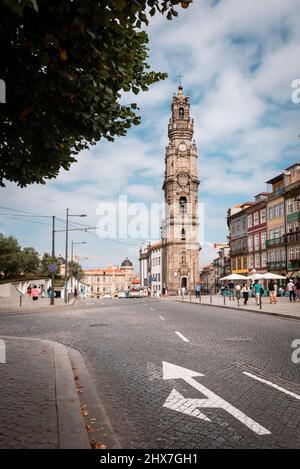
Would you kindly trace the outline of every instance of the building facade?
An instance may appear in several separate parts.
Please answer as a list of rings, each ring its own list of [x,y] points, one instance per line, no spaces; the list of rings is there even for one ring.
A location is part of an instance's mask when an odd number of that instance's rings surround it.
[[[140,264],[140,269],[141,287],[147,287],[150,291],[152,296],[158,295],[162,292],[163,288],[162,283],[162,263],[163,265],[162,257],[163,251],[162,246],[162,242],[152,244],[150,243],[140,248],[140,254],[139,258]]]
[[[268,193],[264,192],[255,196],[255,203],[246,209],[245,212],[247,216],[247,237],[248,259],[248,272],[250,273],[254,270],[259,273],[265,273],[267,268],[267,252],[266,248],[267,230],[267,209]]]
[[[247,208],[252,206],[254,202],[247,202],[245,203],[236,205],[228,210],[227,215],[227,222],[229,233],[228,239],[229,239],[231,266],[231,272],[246,275],[248,272],[248,222],[246,210]]]
[[[270,271],[290,278],[295,276],[300,270],[300,163],[296,163],[275,177],[267,181],[270,190],[257,195],[254,202],[238,205],[228,211],[227,218],[229,232],[231,267],[231,273],[250,274],[254,268],[259,273]],[[246,218],[247,233],[245,233],[245,216]],[[244,260],[246,254],[247,260],[247,266]],[[247,245],[244,244],[247,238]]]
[[[122,262],[121,266],[109,266],[103,269],[94,269],[84,270],[84,282],[89,285],[90,295],[93,298],[99,298],[107,293],[113,297],[120,292],[124,292],[137,285],[137,279],[139,285],[139,276],[134,273],[132,262],[127,258]]]
[[[266,182],[271,185],[271,191],[268,203],[268,237],[267,241],[268,257],[268,270],[283,274],[289,277],[293,277],[300,269],[300,171],[300,163],[297,163],[287,168],[282,173]]]
[[[172,115],[170,119],[168,129],[169,143],[166,148],[165,163],[165,173],[163,187],[165,198],[165,217],[163,247],[163,288],[167,290],[169,294],[177,294],[179,288],[185,287],[189,290],[193,290],[199,278],[199,253],[200,247],[198,239],[198,189],[199,183],[197,165],[197,150],[193,135],[193,121],[190,117],[190,105],[188,96],[184,96],[181,84],[178,88],[178,93],[174,95],[172,103]]]

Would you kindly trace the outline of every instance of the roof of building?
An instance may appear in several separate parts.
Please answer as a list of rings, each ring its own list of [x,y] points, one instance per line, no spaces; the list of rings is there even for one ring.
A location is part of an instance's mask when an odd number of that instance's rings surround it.
[[[268,184],[274,184],[282,180],[284,176],[284,173],[282,173],[278,175],[267,181],[265,182]]]
[[[127,256],[123,262],[122,261],[121,267],[133,267],[133,265],[131,261],[130,261],[128,257]]]

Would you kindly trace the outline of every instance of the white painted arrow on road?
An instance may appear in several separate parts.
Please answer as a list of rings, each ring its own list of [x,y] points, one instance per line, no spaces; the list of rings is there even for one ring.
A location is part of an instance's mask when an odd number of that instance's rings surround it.
[[[207,397],[202,399],[186,399],[174,389],[171,392],[164,404],[164,407],[196,417],[202,420],[210,421],[207,416],[199,411],[197,413],[197,408],[219,408],[226,411],[258,435],[264,435],[272,433],[250,418],[242,412],[205,387],[193,378],[205,376],[202,374],[167,362],[163,362],[163,380],[169,380],[182,379]]]

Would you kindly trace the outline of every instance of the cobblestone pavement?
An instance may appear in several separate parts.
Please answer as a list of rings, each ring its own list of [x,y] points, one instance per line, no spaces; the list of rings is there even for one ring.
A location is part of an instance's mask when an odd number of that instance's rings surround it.
[[[216,307],[198,307],[194,304],[145,299],[132,300],[88,300],[67,310],[40,313],[0,314],[1,330],[3,334],[28,335],[55,340],[80,351],[85,359],[107,413],[123,447],[144,448],[300,448],[300,441],[300,364],[294,364],[291,359],[293,350],[291,346],[294,339],[300,339],[300,324],[297,320],[250,314],[236,310],[226,310]],[[262,435],[256,433],[228,411],[218,408],[205,408],[199,410],[211,421],[196,418],[197,400],[207,397],[203,391],[203,386],[233,406],[269,432]],[[205,376],[194,376],[193,381],[178,379],[163,380],[162,361],[181,366]],[[186,400],[185,410],[194,411],[194,416],[165,407],[165,403],[173,389]]]
[[[1,404],[0,411],[0,448],[58,448],[58,435],[55,390],[54,352],[52,347],[39,341],[14,339],[5,339],[6,351],[6,363],[0,363],[0,372],[1,376],[0,385]]]
[[[300,302],[296,301],[290,302],[288,297],[277,297],[277,304],[270,304],[269,297],[262,297],[262,310],[257,305],[255,299],[251,297],[246,305],[243,304],[243,299],[240,299],[239,306],[236,299],[230,301],[228,297],[225,297],[225,305],[224,302],[224,297],[220,295],[202,295],[201,302],[193,296],[186,295],[184,301],[191,301],[203,305],[210,305],[233,308],[238,308],[245,311],[249,310],[262,314],[269,313],[273,315],[278,315],[296,318],[300,318]],[[175,296],[173,297],[162,297],[161,301],[182,301],[182,296]]]

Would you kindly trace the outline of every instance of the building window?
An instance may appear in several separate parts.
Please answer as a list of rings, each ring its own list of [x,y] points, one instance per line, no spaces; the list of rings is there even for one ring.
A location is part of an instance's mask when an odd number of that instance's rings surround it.
[[[262,260],[261,265],[262,263],[262,267],[265,267],[267,262],[267,255],[264,251],[264,253],[262,253],[261,260]]]
[[[255,268],[260,268],[260,254],[256,254],[255,257]]]
[[[185,108],[181,107],[179,109],[179,117],[182,118],[184,117],[184,109]]]
[[[245,255],[243,258],[243,269],[246,270],[247,268],[247,258]]]
[[[253,269],[253,256],[251,255],[248,257],[249,269]]]
[[[284,204],[283,202],[279,204],[279,216],[284,216]]]
[[[288,199],[287,202],[287,214],[291,214],[293,211],[293,199]]]
[[[290,248],[289,253],[289,260],[294,260],[295,258],[295,252],[294,248]]]
[[[252,252],[253,250],[253,236],[250,236],[248,239],[248,246],[249,252]]]
[[[269,207],[268,212],[268,218],[269,220],[273,219],[273,207]]]
[[[279,216],[279,204],[278,204],[274,206],[274,218],[278,218]]]
[[[179,200],[179,204],[180,212],[182,213],[186,213],[187,209],[187,198],[183,196],[181,196]]]
[[[264,233],[261,233],[261,249],[265,249],[266,247],[266,232],[262,232]]]
[[[262,209],[261,212],[261,223],[265,223],[266,221],[266,209]]]
[[[238,263],[237,261],[238,266],[238,270],[241,270],[242,268],[242,258],[240,257],[238,257]]]
[[[186,229],[182,228],[181,233],[181,240],[185,240],[186,239],[185,234],[185,230]]]
[[[100,281],[100,278],[98,276],[97,278],[97,283],[101,282]]]
[[[259,223],[259,213],[258,211],[254,213],[254,226],[257,226]]]
[[[254,248],[256,251],[259,250],[260,246],[259,239],[260,238],[259,234],[255,234],[254,241]]]
[[[253,226],[252,219],[252,214],[251,214],[249,215],[248,216],[248,228],[251,228]]]

